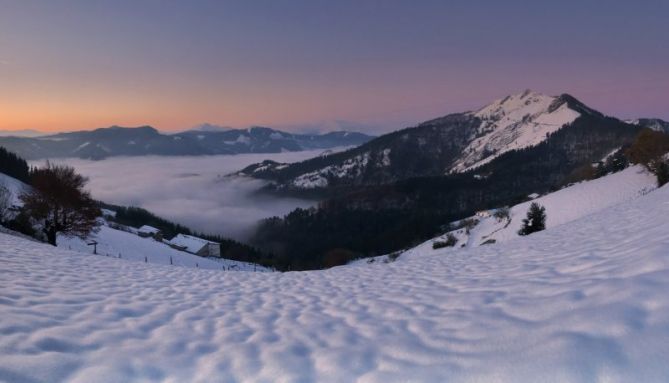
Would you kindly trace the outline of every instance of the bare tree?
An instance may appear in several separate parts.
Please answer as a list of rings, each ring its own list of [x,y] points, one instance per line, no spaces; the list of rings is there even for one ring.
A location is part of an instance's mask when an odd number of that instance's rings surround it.
[[[20,197],[24,204],[24,210],[30,217],[38,222],[49,243],[55,246],[58,232],[68,236],[76,236],[84,239],[91,231],[96,230],[98,225],[97,218],[101,215],[101,211],[88,192],[83,189],[88,179],[76,173],[72,167],[47,163],[46,167],[34,170],[31,176],[32,189],[23,193]]]

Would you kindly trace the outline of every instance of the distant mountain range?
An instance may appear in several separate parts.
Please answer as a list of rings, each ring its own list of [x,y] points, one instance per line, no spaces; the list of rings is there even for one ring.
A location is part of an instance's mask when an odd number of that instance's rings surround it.
[[[102,159],[113,156],[170,155],[204,155],[254,153],[273,153],[314,149],[326,149],[345,146],[357,146],[374,138],[363,133],[339,131],[322,134],[294,134],[263,127],[254,127],[246,129],[228,129],[206,124],[195,129],[175,134],[164,134],[149,126],[129,128],[115,126],[88,131],[81,131],[33,137],[0,137],[0,145],[26,159],[74,157],[90,159]]]
[[[27,129],[23,130],[0,130],[0,137],[6,137],[10,136],[21,137],[36,137],[46,135],[44,134],[46,133],[35,130],[30,129]]]
[[[654,118],[641,118],[643,119],[627,120],[626,122],[631,124],[636,125],[658,131],[662,131],[669,134],[669,122],[660,119]]]

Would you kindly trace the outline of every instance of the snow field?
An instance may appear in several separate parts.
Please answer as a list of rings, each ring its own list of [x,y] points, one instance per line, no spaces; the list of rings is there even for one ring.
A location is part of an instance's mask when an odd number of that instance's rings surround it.
[[[234,273],[129,262],[58,249],[0,233],[0,380],[15,382],[125,382],[148,381],[177,382],[390,382],[401,381],[426,382],[631,382],[666,382],[669,375],[669,239],[669,188],[664,187],[634,200],[608,207],[587,217],[526,237],[496,245],[415,257],[403,257],[383,267],[341,267],[323,271],[282,273]]]

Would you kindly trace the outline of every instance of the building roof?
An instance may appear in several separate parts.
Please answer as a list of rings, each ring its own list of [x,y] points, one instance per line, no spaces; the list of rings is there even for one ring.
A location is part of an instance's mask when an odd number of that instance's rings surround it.
[[[210,241],[200,238],[188,235],[183,234],[179,234],[167,242],[171,244],[180,247],[185,248],[188,252],[196,253],[203,248],[206,244],[213,244],[218,245],[218,243]]]
[[[160,232],[160,230],[154,227],[147,225],[142,225],[137,231],[141,233],[156,234]]]

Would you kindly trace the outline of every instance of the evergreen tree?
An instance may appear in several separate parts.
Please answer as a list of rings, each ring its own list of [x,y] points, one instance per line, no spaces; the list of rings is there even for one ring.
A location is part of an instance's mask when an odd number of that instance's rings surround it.
[[[669,182],[669,164],[665,161],[658,161],[655,166],[655,173],[657,178],[658,186],[659,187],[661,187]]]
[[[546,215],[544,207],[535,202],[533,202],[530,207],[527,214],[527,218],[523,219],[523,225],[521,229],[518,234],[523,236],[531,234],[535,232],[541,231],[545,229]]]

